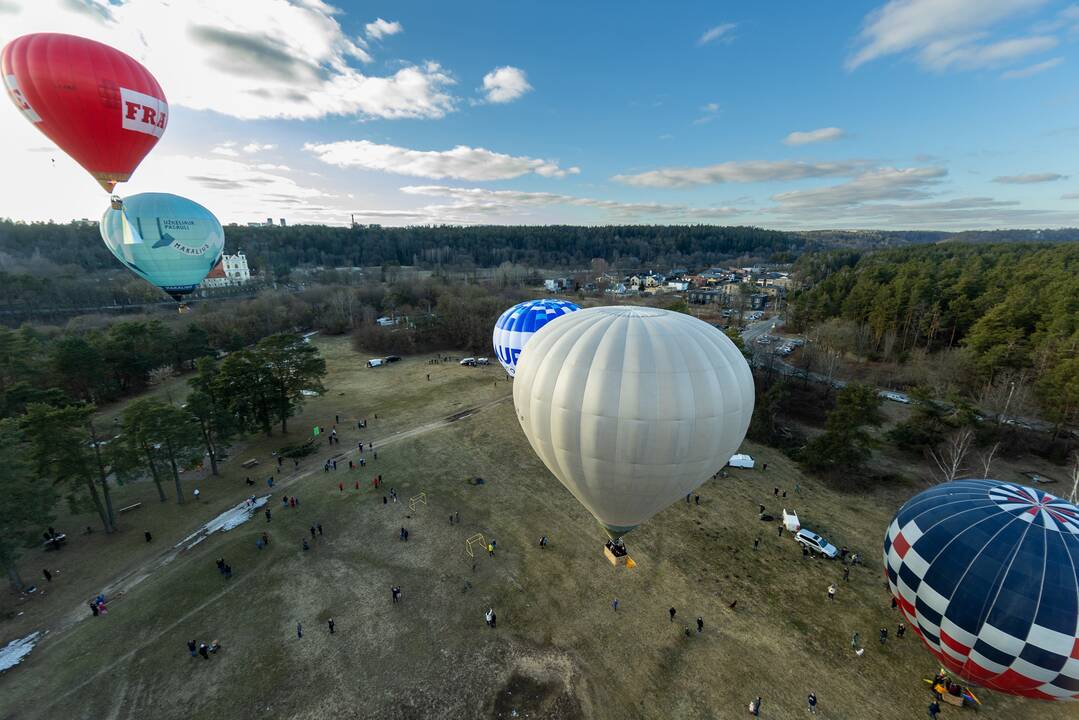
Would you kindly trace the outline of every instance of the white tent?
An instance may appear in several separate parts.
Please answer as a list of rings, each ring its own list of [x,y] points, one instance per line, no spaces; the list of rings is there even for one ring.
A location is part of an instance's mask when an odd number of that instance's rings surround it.
[[[796,512],[792,510],[788,512],[784,507],[782,516],[785,529],[789,532],[796,533],[801,529],[800,523]]]
[[[729,459],[728,464],[733,467],[743,468],[754,469],[755,461],[751,456],[746,454],[735,454]]]

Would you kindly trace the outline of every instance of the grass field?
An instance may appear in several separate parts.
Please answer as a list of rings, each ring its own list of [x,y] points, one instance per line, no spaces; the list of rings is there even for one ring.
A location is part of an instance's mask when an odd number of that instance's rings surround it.
[[[370,371],[341,338],[318,340],[328,362],[327,392],[291,421],[289,437],[255,438],[235,448],[219,479],[190,475],[184,487],[202,489],[203,503],[159,504],[149,482],[117,489],[118,507],[140,501],[144,506],[122,516],[120,534],[81,536],[71,530],[93,523],[92,517],[65,517],[56,525],[73,536],[62,553],[29,552],[24,564],[27,577],[40,578],[41,566],[60,571],[43,594],[3,597],[0,643],[43,628],[51,631],[23,663],[0,677],[0,718],[403,718],[726,718],[742,716],[754,695],[764,696],[762,718],[790,718],[805,715],[805,695],[814,690],[823,717],[879,719],[924,717],[929,697],[922,679],[936,668],[914,635],[879,646],[876,631],[897,626],[881,574],[879,547],[886,523],[915,486],[882,488],[872,493],[840,494],[806,478],[780,452],[748,443],[744,446],[768,471],[738,471],[702,486],[700,506],[678,502],[627,538],[636,569],[614,569],[602,558],[602,534],[593,520],[538,462],[519,429],[502,369],[430,365],[421,357]],[[309,435],[312,424],[331,426],[337,414],[342,442],[277,477],[269,524],[261,513],[231,532],[215,534],[189,551],[173,550],[179,539],[253,492],[242,480],[250,474],[264,495],[274,448]],[[844,584],[839,563],[803,559],[796,543],[756,517],[759,502],[777,516],[784,504],[797,509],[803,523],[867,557]],[[984,692],[985,717],[1074,718],[1075,708],[1027,702]],[[330,454],[353,452],[360,437],[380,454],[361,471],[321,471]],[[497,555],[467,556],[464,539],[476,533],[497,539]],[[184,643],[217,639],[225,649],[208,661],[189,657]],[[104,618],[92,618],[84,602],[104,588],[113,599]],[[306,553],[300,543],[314,522],[326,532]],[[228,559],[236,574],[226,581],[213,566],[217,557]],[[860,632],[866,653],[857,658],[848,645],[853,631]],[[423,490],[429,502],[410,511],[407,499]],[[268,549],[257,550],[255,538],[266,529],[273,538]],[[482,622],[488,606],[498,612],[497,630]],[[301,498],[297,509],[282,508],[283,493]],[[402,586],[402,603],[391,604],[390,585]],[[841,586],[834,604],[825,598],[832,581]],[[239,467],[250,456],[262,461],[252,472]],[[391,486],[403,502],[382,504]],[[381,472],[384,489],[373,490],[369,479]],[[408,543],[397,540],[402,525],[411,531]],[[776,486],[789,492],[786,501],[772,497]],[[370,424],[361,434],[354,421],[363,416]],[[696,617],[704,617],[705,633],[695,633]]]

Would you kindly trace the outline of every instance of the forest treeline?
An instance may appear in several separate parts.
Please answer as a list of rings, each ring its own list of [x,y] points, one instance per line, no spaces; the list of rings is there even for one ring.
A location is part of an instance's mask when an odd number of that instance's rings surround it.
[[[448,283],[437,279],[411,280],[390,283],[372,283],[355,286],[312,285],[302,293],[266,290],[254,298],[196,302],[188,313],[161,312],[121,319],[86,316],[72,320],[62,327],[24,325],[17,329],[0,328],[0,417],[19,415],[32,402],[82,402],[100,404],[139,394],[161,373],[190,371],[197,359],[241,351],[274,334],[315,330],[331,334],[355,334],[357,347],[366,351],[407,353],[433,349],[460,349],[472,352],[489,352],[491,327],[502,310],[525,297],[522,287]],[[396,327],[379,327],[374,320],[386,314],[402,319]]]
[[[951,358],[951,369],[970,393],[993,385],[1013,399],[1016,389],[1033,388],[1049,420],[1074,423],[1079,405],[1079,244],[1041,245],[1037,244],[977,245],[947,243],[934,245],[897,248],[868,253],[844,251],[803,255],[795,264],[795,275],[807,286],[791,299],[788,328],[818,334],[820,343],[873,360],[903,363],[943,354]]]
[[[495,267],[506,261],[536,267],[561,268],[584,267],[596,257],[631,270],[640,263],[661,269],[670,264],[699,266],[742,255],[765,255],[801,251],[808,242],[796,234],[752,227],[700,226],[451,226],[407,227],[306,225],[255,227],[231,225],[225,227],[227,251],[243,250],[256,269],[283,272],[296,267],[367,267],[385,265],[412,265],[428,267]],[[115,268],[115,260],[100,240],[96,223],[16,223],[0,219],[0,252],[17,260],[37,255],[92,271]]]

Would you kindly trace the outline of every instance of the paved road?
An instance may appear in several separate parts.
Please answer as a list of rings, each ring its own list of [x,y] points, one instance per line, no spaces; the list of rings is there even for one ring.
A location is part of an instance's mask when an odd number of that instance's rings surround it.
[[[847,386],[847,382],[834,378],[830,379],[821,373],[810,372],[794,367],[778,356],[773,354],[773,349],[780,343],[762,344],[756,342],[760,337],[767,334],[773,327],[773,320],[769,319],[747,324],[741,334],[752,355],[751,364],[756,367],[769,368],[781,375],[803,379],[820,384],[830,384],[837,389]],[[1015,416],[1005,416],[1000,419],[1003,423],[1043,433],[1051,433],[1055,430],[1053,424],[1040,419]],[[937,400],[942,407],[950,411],[954,407],[945,401]],[[1079,436],[1079,430],[1065,427],[1064,432]],[[877,388],[879,392],[896,392],[890,388]],[[982,419],[993,419],[992,413],[985,413]]]

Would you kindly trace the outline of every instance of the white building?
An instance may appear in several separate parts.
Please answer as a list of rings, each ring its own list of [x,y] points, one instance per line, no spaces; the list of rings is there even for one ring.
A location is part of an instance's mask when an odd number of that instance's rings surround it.
[[[244,284],[251,280],[251,275],[245,253],[239,252],[234,255],[223,254],[219,262],[210,272],[201,284],[201,287],[207,288],[224,287]]]

